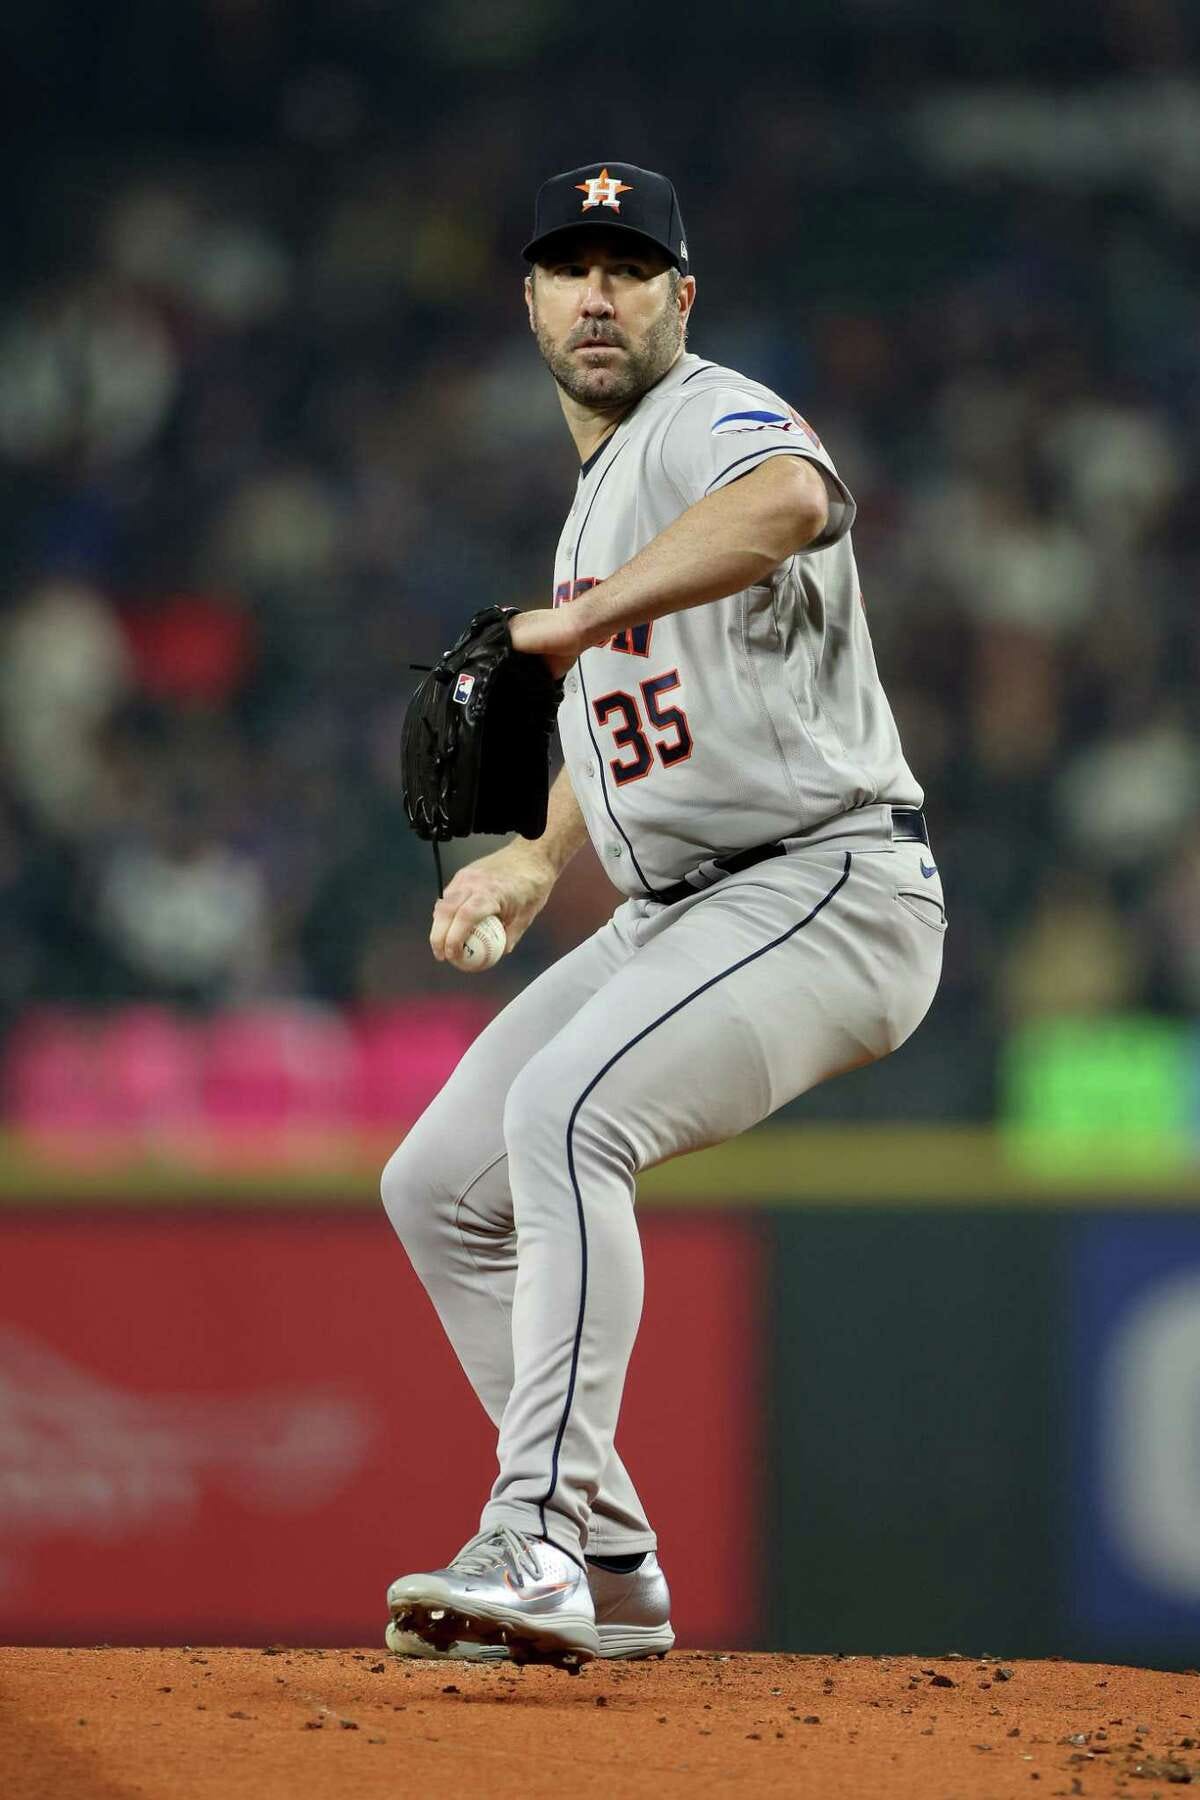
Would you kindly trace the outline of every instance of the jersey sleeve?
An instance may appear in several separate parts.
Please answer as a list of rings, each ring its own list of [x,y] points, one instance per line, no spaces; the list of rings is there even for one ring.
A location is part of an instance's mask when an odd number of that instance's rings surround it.
[[[662,471],[689,507],[740,478],[774,456],[802,456],[820,468],[828,494],[829,516],[823,533],[804,548],[812,551],[838,542],[853,526],[856,504],[816,433],[801,415],[771,394],[723,386],[693,395],[677,408],[666,423],[661,443]]]

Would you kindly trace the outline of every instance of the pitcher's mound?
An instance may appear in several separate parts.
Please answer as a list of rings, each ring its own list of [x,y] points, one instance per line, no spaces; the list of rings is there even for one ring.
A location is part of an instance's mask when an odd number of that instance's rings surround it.
[[[569,1800],[575,1796],[661,1800],[663,1796],[809,1796],[817,1800],[1007,1800],[1007,1796],[1153,1796],[1200,1779],[1200,1676],[1112,1666],[957,1656],[799,1656],[678,1651],[662,1662],[594,1662],[577,1679],[543,1668],[401,1662],[373,1649],[0,1649],[0,1723],[6,1800],[228,1800],[244,1794],[262,1800],[367,1800],[452,1793],[492,1800]]]

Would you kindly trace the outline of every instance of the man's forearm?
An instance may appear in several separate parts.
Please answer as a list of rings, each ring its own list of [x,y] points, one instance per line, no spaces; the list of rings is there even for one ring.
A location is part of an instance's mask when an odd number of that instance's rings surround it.
[[[643,623],[738,592],[757,583],[823,531],[829,512],[823,479],[810,463],[797,458],[776,458],[742,479],[693,505],[620,570],[570,605],[571,622],[584,648],[604,643],[624,626]]]
[[[546,831],[536,840],[515,840],[541,852],[552,867],[556,877],[587,840],[588,832],[565,765],[556,778],[549,795]]]

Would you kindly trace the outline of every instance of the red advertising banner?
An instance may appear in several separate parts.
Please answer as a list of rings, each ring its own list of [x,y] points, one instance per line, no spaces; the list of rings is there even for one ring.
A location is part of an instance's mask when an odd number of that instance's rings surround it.
[[[443,1563],[474,1531],[494,1474],[494,1437],[383,1214],[54,1213],[11,1215],[0,1224],[0,1642],[372,1642],[383,1632],[385,1587],[397,1573]],[[681,1643],[695,1645],[751,1644],[761,1628],[757,1567],[763,1359],[758,1232],[746,1218],[674,1215],[642,1218],[648,1284],[644,1322],[630,1373],[618,1443],[658,1529]],[[713,1545],[720,1545],[721,1582],[712,1581]]]

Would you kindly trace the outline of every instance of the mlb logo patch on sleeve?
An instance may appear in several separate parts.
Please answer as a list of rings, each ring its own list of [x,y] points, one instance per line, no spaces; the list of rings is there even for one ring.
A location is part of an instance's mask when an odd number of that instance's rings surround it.
[[[727,435],[776,429],[790,430],[793,422],[786,415],[773,411],[757,409],[726,413],[717,419],[711,428],[712,435]]]
[[[464,705],[468,702],[477,678],[472,674],[463,671],[458,677],[452,698],[456,702]]]
[[[716,420],[711,428],[711,435],[727,435],[766,431],[801,432],[816,448],[821,448],[820,440],[806,420],[793,408],[786,414],[764,409],[748,409],[727,413]]]

